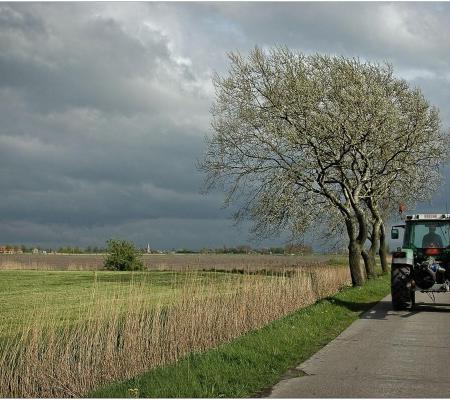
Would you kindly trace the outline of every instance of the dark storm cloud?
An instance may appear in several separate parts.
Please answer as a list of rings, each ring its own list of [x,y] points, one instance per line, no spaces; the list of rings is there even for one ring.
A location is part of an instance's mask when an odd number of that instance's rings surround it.
[[[211,74],[215,70],[222,74],[227,68],[227,52],[239,50],[244,53],[256,45],[266,47],[284,45],[306,52],[322,52],[360,57],[367,60],[393,63],[396,73],[422,89],[431,102],[439,107],[445,126],[450,125],[449,99],[450,87],[450,28],[448,24],[450,6],[444,3],[29,3],[0,3],[0,241],[52,245],[67,243],[84,245],[101,244],[111,236],[126,237],[142,244],[149,242],[158,247],[198,247],[240,243],[247,238],[247,225],[237,231],[228,220],[232,210],[221,210],[221,193],[199,195],[202,177],[194,165],[204,150],[204,136],[209,133],[209,111],[213,97]],[[420,207],[443,207],[450,193],[445,183],[432,203]]]
[[[157,112],[160,104],[155,97],[145,95],[138,90],[140,80],[158,79],[158,67],[174,68],[167,46],[167,41],[160,33],[153,31],[147,36],[147,40],[143,42],[127,34],[118,22],[108,18],[91,17],[86,22],[67,32],[67,41],[58,35],[47,33],[38,41],[39,48],[29,53],[17,49],[17,42],[24,38],[24,33],[27,29],[27,18],[22,18],[23,26],[16,26],[14,30],[0,26],[0,35],[9,38],[3,40],[0,56],[0,86],[19,91],[29,107],[41,112],[53,112],[72,107],[92,108],[108,112],[129,114],[135,112]],[[29,42],[21,46],[27,49],[33,45],[33,38],[28,38]],[[34,54],[38,49],[38,57]]]
[[[0,219],[3,227],[2,238],[7,240],[12,233],[8,229],[20,222],[20,233],[26,238],[26,226],[49,225],[54,231],[88,228],[105,225],[114,226],[145,219],[171,218],[176,219],[214,218],[229,215],[219,211],[217,196],[203,198],[199,193],[201,178],[195,169],[195,160],[200,156],[207,125],[198,111],[208,112],[208,101],[196,86],[195,77],[184,64],[174,59],[168,47],[168,39],[159,31],[143,26],[138,37],[132,33],[119,20],[93,12],[89,8],[58,5],[27,5],[1,6],[1,28],[0,68],[0,111],[2,122],[0,130],[0,183],[3,191],[0,200]]]
[[[12,243],[26,242],[32,245],[41,244],[39,245],[50,247],[56,244],[67,243],[77,244],[81,246],[104,246],[106,240],[112,237],[117,238],[126,237],[143,247],[149,243],[152,248],[166,249],[179,248],[190,248],[234,246],[242,244],[242,238],[246,238],[246,225],[236,228],[229,219],[212,218],[208,219],[188,219],[159,218],[155,219],[147,219],[119,224],[106,224],[88,228],[79,226],[46,223],[42,224],[19,220],[5,226],[4,232]],[[262,241],[260,246],[271,245],[269,241]]]

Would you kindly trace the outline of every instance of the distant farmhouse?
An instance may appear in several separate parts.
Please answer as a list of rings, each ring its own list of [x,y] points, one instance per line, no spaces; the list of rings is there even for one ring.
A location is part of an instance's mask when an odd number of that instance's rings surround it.
[[[18,247],[17,248],[6,246],[0,246],[0,254],[19,254],[23,253],[22,249]]]

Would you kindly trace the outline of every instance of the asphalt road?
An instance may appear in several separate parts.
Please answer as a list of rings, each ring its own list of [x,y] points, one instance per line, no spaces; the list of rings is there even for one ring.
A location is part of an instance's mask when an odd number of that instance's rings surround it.
[[[413,311],[395,311],[391,309],[390,296],[386,297],[376,306],[364,314],[338,337],[309,359],[292,370],[283,380],[273,387],[269,397],[282,398],[390,398],[407,397],[422,398],[441,397],[450,398],[450,294],[438,294],[435,305],[426,294],[416,292],[417,309]]]

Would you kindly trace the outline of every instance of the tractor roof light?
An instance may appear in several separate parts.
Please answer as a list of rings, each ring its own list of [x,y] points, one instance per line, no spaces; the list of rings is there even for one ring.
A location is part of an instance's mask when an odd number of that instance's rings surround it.
[[[437,248],[426,248],[424,252],[426,256],[439,255],[441,253],[441,249]]]

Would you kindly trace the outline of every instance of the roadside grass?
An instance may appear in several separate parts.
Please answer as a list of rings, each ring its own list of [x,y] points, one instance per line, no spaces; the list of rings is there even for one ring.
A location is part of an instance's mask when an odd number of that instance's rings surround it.
[[[256,397],[269,391],[271,386],[277,382],[293,367],[308,358],[333,339],[357,319],[362,312],[369,309],[389,292],[389,276],[385,275],[377,279],[372,280],[362,287],[345,289],[337,294],[291,314],[264,327],[246,334],[234,340],[202,353],[192,353],[175,363],[154,369],[128,380],[114,383],[90,392],[86,397],[148,397],[159,398],[182,397],[188,398],[207,397]]]

